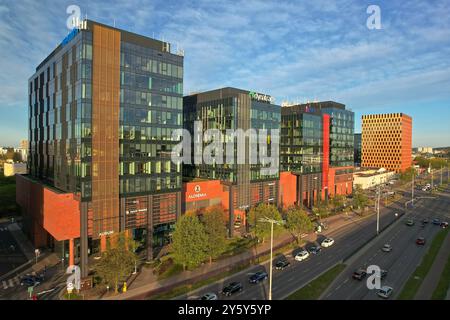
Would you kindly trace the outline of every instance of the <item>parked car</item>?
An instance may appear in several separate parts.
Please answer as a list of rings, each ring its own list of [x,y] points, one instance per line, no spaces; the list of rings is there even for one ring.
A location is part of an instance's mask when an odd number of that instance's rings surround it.
[[[311,253],[316,255],[320,253],[321,249],[321,247],[319,246],[313,246],[311,247],[307,250]]]
[[[416,244],[419,245],[425,245],[425,238],[421,237],[419,237],[418,239],[417,237]]]
[[[290,262],[285,259],[280,259],[282,260],[278,260],[275,264],[275,269],[278,270],[283,270],[290,265]]]
[[[365,269],[361,268],[357,269],[359,270],[354,271],[353,275],[352,276],[353,279],[360,280],[364,279],[367,275],[367,273]]]
[[[265,272],[256,272],[256,273],[250,276],[249,278],[249,282],[255,284],[259,283],[259,282],[267,279],[268,278],[268,274]]]
[[[387,274],[388,274],[387,270],[385,270],[381,269],[380,272],[380,278],[382,279],[386,278]]]
[[[442,222],[438,219],[437,218],[433,219],[432,223],[435,225],[440,225],[441,223]]]
[[[428,224],[429,222],[430,221],[426,218],[425,217],[422,221],[423,224]]]
[[[202,300],[218,300],[218,296],[214,293],[206,293],[199,299]]]
[[[377,291],[377,295],[382,298],[387,299],[391,296],[393,292],[393,288],[388,286],[383,286]]]
[[[382,251],[385,252],[391,252],[392,250],[392,246],[390,244],[386,244],[382,247]]]
[[[408,219],[405,224],[408,226],[413,226],[415,224],[414,220],[410,219]]]
[[[329,247],[333,245],[334,243],[334,239],[330,238],[327,238],[323,240],[321,244],[322,247]]]
[[[440,226],[445,229],[446,228],[448,228],[448,222],[441,222]]]
[[[42,283],[44,279],[43,278],[42,276],[31,275],[27,275],[23,277],[22,277],[20,282],[22,286],[33,287],[37,286]]]
[[[295,256],[295,260],[298,261],[302,261],[307,259],[310,255],[308,251],[304,250],[302,250],[302,251],[296,254]]]
[[[243,287],[241,283],[239,282],[232,282],[222,289],[222,294],[226,296],[230,296],[235,293],[243,290]]]

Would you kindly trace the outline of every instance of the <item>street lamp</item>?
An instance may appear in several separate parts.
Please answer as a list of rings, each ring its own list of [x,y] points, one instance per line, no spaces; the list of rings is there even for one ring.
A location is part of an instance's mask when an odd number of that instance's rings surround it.
[[[284,224],[284,221],[279,221],[265,217],[258,220],[261,222],[271,223],[271,237],[270,254],[270,258],[269,277],[269,300],[272,300],[272,278],[273,250],[273,227],[274,223],[278,225],[280,225]]]

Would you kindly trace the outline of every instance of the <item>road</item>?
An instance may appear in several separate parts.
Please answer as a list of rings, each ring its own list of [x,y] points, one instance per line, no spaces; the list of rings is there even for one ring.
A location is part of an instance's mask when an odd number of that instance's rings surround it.
[[[4,223],[0,223],[0,276],[3,275],[21,265],[27,261],[26,257],[21,251],[14,238],[11,234],[7,227],[9,222]]]
[[[376,234],[376,216],[373,215],[367,218],[330,233],[324,232],[318,239],[319,244],[326,235],[335,239],[335,244],[329,248],[325,248],[316,256],[311,256],[308,260],[301,262],[296,262],[291,254],[286,257],[292,263],[289,267],[282,271],[274,270],[273,279],[273,288],[272,293],[273,299],[282,299],[299,288],[305,285],[318,275],[329,268],[350,255],[359,247]],[[243,283],[244,287],[243,291],[235,294],[231,297],[220,296],[220,299],[229,299],[238,300],[242,299],[253,300],[263,300],[268,298],[268,281],[266,280],[259,284],[253,285],[248,282],[248,276],[258,271],[264,271],[268,272],[269,264],[255,266],[244,273],[237,274],[224,281],[220,281],[202,288],[199,290],[177,297],[177,299],[197,299],[205,293],[210,292],[219,293],[225,285],[233,281],[238,281]],[[398,203],[394,204],[391,208],[383,208],[380,211],[380,228],[384,227],[398,219],[394,213],[403,213],[405,198]],[[304,246],[308,248],[314,244],[309,242]]]
[[[431,223],[433,218],[448,221],[450,216],[448,209],[450,205],[450,195],[447,191],[445,194],[440,194],[437,199],[426,199],[420,200],[413,210],[405,216],[403,220],[411,218],[415,221],[415,226],[409,226],[405,225],[404,221],[395,225],[384,233],[372,243],[366,252],[356,259],[344,270],[328,289],[323,298],[333,300],[354,300],[379,299],[376,294],[376,290],[369,290],[366,285],[366,280],[360,281],[352,279],[352,275],[355,270],[361,267],[365,268],[369,265],[378,265],[380,268],[388,271],[386,278],[382,280],[381,285],[387,285],[394,288],[393,299],[401,292],[402,287],[414,271],[429,247],[433,238],[441,228]],[[385,243],[391,244],[393,248],[392,252],[387,253],[380,250]],[[419,237],[423,237],[427,240],[425,246],[420,246],[416,245],[415,240]],[[421,226],[421,220],[427,217],[430,221],[423,229]],[[417,192],[423,196],[424,192]]]

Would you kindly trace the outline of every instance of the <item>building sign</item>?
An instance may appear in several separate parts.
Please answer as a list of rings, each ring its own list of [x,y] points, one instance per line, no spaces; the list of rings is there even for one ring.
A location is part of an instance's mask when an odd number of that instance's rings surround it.
[[[195,185],[194,190],[195,193],[193,194],[188,195],[188,199],[193,200],[201,198],[207,197],[207,194],[205,193],[201,193],[201,189],[200,185]]]
[[[100,232],[98,235],[99,235],[99,237],[110,235],[114,233],[115,232],[111,230],[111,231]]]
[[[251,99],[256,101],[263,102],[271,103],[274,101],[274,97],[273,99],[270,95],[268,95],[254,92],[250,92],[249,95]]]
[[[86,30],[87,28],[87,22],[88,21],[84,20],[75,25],[75,26],[70,32],[63,40],[61,43],[61,46],[65,46],[68,43],[78,34],[80,30]]]

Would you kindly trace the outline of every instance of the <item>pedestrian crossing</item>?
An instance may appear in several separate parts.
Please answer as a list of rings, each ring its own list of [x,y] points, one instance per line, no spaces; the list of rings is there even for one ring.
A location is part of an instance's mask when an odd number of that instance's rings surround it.
[[[18,286],[20,286],[20,278],[21,277],[17,276],[16,277],[8,279],[9,280],[3,280],[1,283],[1,288],[5,290]]]

